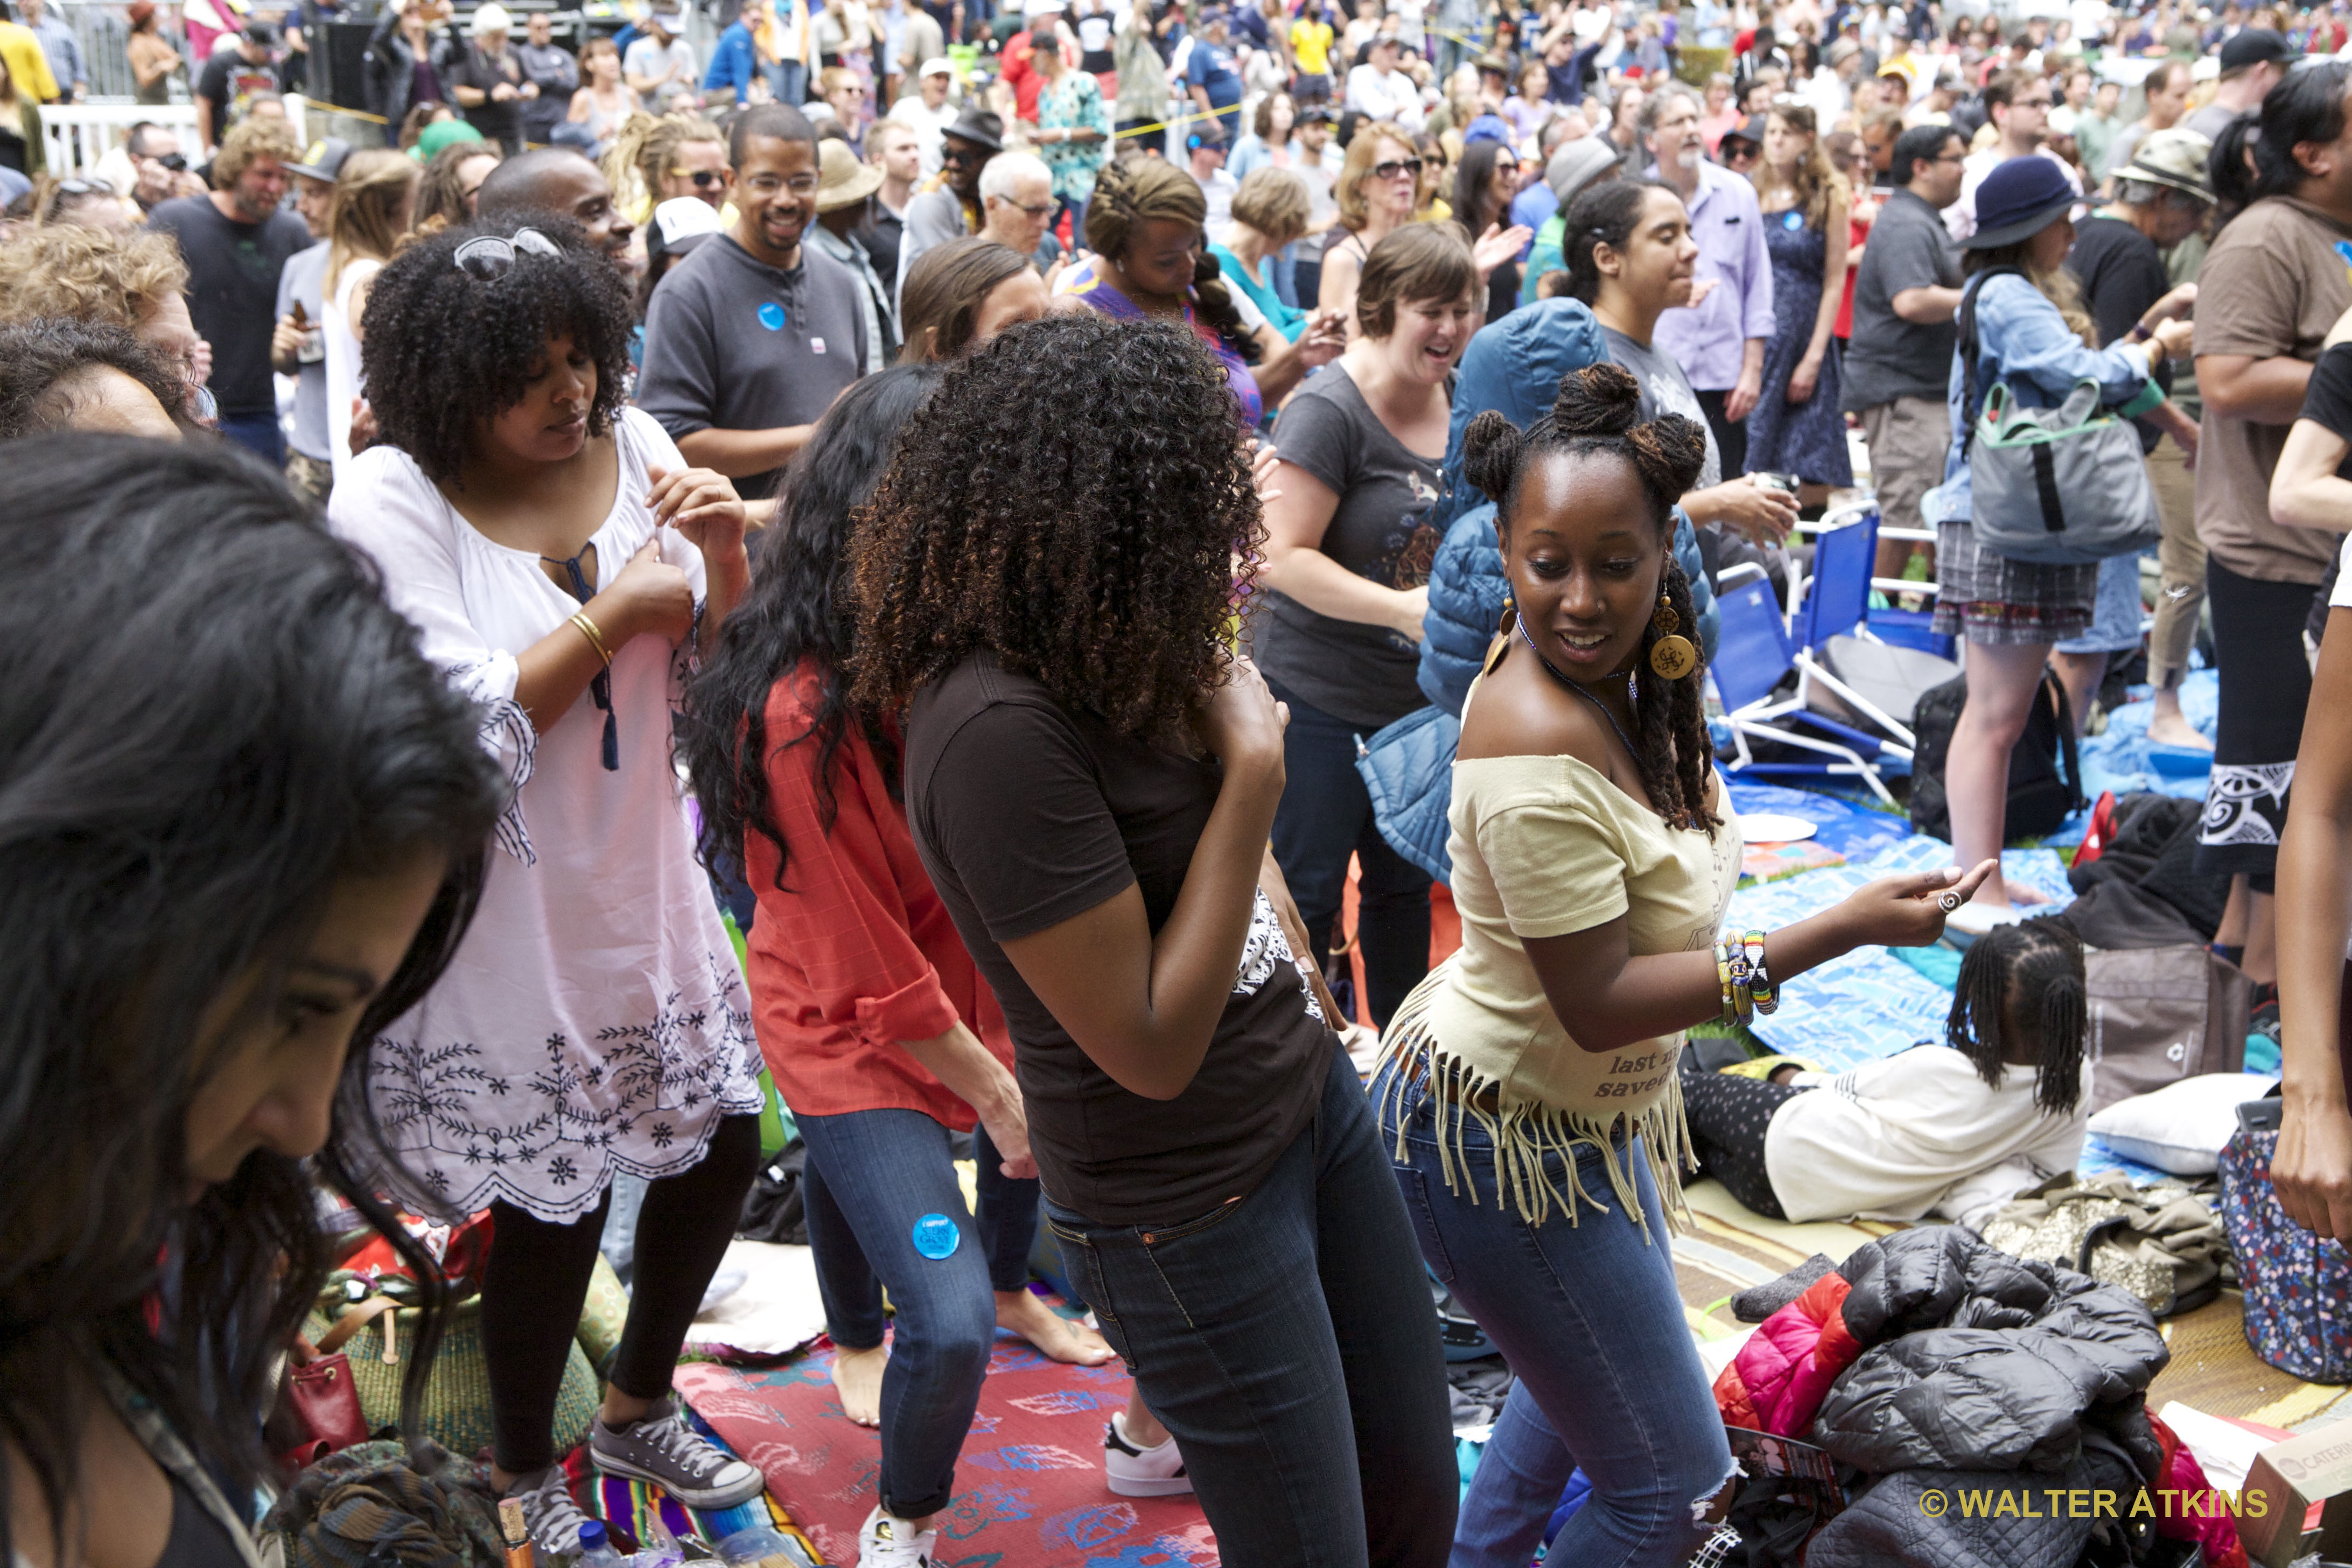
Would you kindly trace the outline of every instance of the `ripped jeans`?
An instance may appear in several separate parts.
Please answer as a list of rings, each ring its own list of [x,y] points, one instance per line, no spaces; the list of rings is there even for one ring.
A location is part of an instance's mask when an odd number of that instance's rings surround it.
[[[1502,1352],[1517,1378],[1462,1504],[1449,1568],[1526,1568],[1573,1471],[1581,1466],[1593,1491],[1554,1542],[1546,1561],[1584,1568],[1648,1568],[1680,1563],[1708,1533],[1697,1515],[1735,1472],[1723,1426],[1682,1310],[1659,1196],[1638,1146],[1624,1152],[1647,1216],[1648,1237],[1623,1214],[1580,1205],[1574,1224],[1555,1207],[1542,1225],[1529,1225],[1496,1191],[1492,1144],[1475,1118],[1463,1119],[1454,1175],[1475,1182],[1475,1192],[1447,1190],[1425,1082],[1400,1084],[1394,1063],[1384,1068],[1370,1089],[1392,1157],[1402,1124],[1405,1158],[1393,1167],[1425,1259]],[[1585,1147],[1577,1159],[1582,1190],[1607,1199],[1612,1191],[1600,1152]],[[1559,1153],[1546,1155],[1546,1175],[1557,1192],[1568,1189]]]

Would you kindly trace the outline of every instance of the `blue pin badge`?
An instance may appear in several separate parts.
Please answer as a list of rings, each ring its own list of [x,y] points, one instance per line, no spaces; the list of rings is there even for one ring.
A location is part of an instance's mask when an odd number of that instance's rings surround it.
[[[1804,214],[1799,210],[1791,209],[1785,213],[1782,219],[1784,227],[1792,232],[1803,228],[1806,220]]]
[[[948,1215],[931,1212],[921,1216],[913,1225],[912,1238],[916,1249],[925,1258],[935,1261],[946,1259],[956,1251],[961,1242],[961,1229]]]
[[[787,324],[786,312],[779,303],[772,300],[763,302],[757,309],[757,318],[763,328],[772,331],[781,331]]]

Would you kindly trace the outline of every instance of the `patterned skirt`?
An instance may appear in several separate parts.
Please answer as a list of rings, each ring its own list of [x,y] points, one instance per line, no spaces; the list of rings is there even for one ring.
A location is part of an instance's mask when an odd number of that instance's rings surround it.
[[[2049,643],[2083,637],[2095,621],[2098,565],[2053,565],[2011,560],[1980,545],[1969,521],[1945,521],[1938,528],[1936,567],[1937,597],[1931,629],[1984,646],[2014,646]]]

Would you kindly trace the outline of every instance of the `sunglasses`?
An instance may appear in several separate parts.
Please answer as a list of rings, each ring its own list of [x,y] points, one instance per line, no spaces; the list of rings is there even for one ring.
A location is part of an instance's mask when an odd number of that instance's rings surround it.
[[[175,152],[163,155],[152,160],[167,170],[175,173],[185,172],[189,165],[184,154]]]
[[[1418,178],[1423,171],[1424,164],[1421,158],[1412,158],[1401,161],[1387,161],[1375,164],[1371,172],[1375,177],[1384,180],[1393,179],[1402,174],[1407,174]]]
[[[494,282],[507,275],[517,263],[519,252],[553,258],[562,257],[560,248],[537,229],[527,227],[517,230],[511,242],[497,236],[480,236],[460,246],[452,258],[455,268],[485,283]]]
[[[706,170],[689,171],[673,168],[671,177],[688,180],[698,190],[706,190],[723,184],[725,176],[721,172]]]
[[[83,179],[79,177],[61,180],[53,188],[56,195],[77,197],[93,195],[112,196],[115,193],[110,182],[99,178]]]

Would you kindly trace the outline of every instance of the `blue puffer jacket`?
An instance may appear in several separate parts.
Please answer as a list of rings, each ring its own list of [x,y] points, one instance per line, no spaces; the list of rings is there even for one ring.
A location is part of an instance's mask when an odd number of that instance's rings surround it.
[[[1457,373],[1441,495],[1431,520],[1447,531],[1431,574],[1418,683],[1432,701],[1457,717],[1497,624],[1507,593],[1494,522],[1494,504],[1462,477],[1465,435],[1473,416],[1492,407],[1524,429],[1549,410],[1564,375],[1609,358],[1605,337],[1588,308],[1578,300],[1557,299],[1522,307],[1475,334]],[[1716,647],[1718,617],[1691,524],[1677,507],[1674,550],[1690,583],[1703,650],[1711,659]]]
[[[1432,570],[1417,683],[1433,703],[1381,731],[1360,754],[1358,767],[1372,797],[1378,827],[1393,848],[1442,881],[1451,881],[1447,846],[1451,765],[1459,737],[1458,716],[1498,622],[1507,590],[1494,521],[1495,505],[1462,477],[1465,434],[1475,415],[1494,407],[1524,429],[1549,409],[1564,375],[1608,358],[1606,340],[1586,305],[1563,298],[1521,307],[1475,335],[1456,375],[1441,495],[1430,521],[1446,532]],[[1702,647],[1710,658],[1717,644],[1718,616],[1688,518],[1677,507],[1675,550],[1691,585]]]

